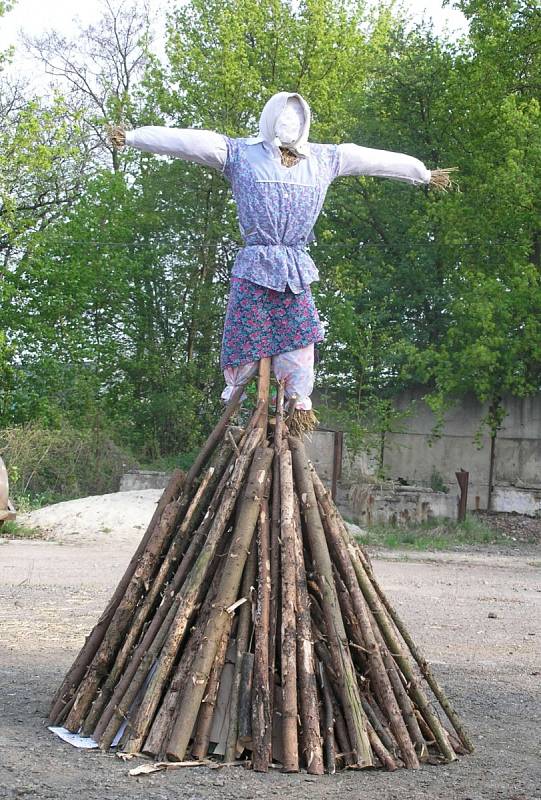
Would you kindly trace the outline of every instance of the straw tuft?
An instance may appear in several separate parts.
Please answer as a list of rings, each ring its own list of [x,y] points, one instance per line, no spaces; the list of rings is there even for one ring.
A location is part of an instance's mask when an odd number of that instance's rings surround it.
[[[431,178],[429,186],[439,191],[445,192],[454,191],[452,190],[460,191],[460,189],[457,181],[453,179],[453,174],[459,170],[456,166],[451,168],[437,169],[431,171]]]

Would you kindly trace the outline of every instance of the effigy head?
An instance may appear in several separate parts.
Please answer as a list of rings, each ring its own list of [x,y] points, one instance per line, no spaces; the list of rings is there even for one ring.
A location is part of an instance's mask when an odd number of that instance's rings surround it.
[[[311,116],[309,106],[303,97],[297,93],[280,92],[273,95],[267,102],[262,111],[260,119],[259,133],[262,139],[277,146],[286,146],[293,150],[301,155],[307,155],[307,147]]]

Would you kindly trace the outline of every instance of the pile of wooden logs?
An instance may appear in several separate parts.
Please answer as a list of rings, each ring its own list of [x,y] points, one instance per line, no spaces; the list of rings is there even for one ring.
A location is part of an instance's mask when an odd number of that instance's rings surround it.
[[[244,430],[229,425],[239,401],[240,389],[185,477],[175,472],[123,579],[53,699],[50,722],[93,738],[104,751],[115,744],[120,751],[176,761],[214,757],[230,762],[243,758],[261,772],[274,763],[289,771],[307,770],[310,774],[334,773],[337,768],[416,768],[425,760],[448,762],[473,748],[456,714],[374,577],[369,558],[350,535],[327,491],[308,460],[302,441],[289,435],[283,411],[283,389],[278,387],[275,416],[269,420],[269,362],[260,362],[258,402]]]

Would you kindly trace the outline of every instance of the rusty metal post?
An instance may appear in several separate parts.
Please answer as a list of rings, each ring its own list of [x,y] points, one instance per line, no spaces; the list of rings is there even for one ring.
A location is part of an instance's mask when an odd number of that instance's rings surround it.
[[[458,505],[458,521],[464,521],[466,515],[468,491],[469,476],[469,472],[462,469],[455,473],[458,484],[461,492]]]
[[[334,502],[336,500],[337,488],[337,482],[341,479],[343,446],[343,431],[334,431],[333,440],[333,461],[332,472],[331,495]]]

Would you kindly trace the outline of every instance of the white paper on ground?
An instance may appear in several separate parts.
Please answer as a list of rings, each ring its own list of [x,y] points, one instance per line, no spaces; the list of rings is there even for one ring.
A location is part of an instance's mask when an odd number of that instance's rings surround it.
[[[83,737],[78,734],[70,732],[66,729],[62,727],[49,726],[48,729],[60,738],[75,747],[83,749],[94,749],[98,747],[98,744],[90,737]]]
[[[90,737],[84,737],[76,733],[73,733],[62,727],[49,726],[48,729],[60,738],[75,747],[82,749],[94,749],[98,748],[98,744]],[[112,745],[113,747],[118,744],[126,726],[126,722],[124,722],[116,735]]]
[[[70,732],[63,727],[48,726],[48,729],[60,738],[75,747],[82,749],[94,749],[98,748],[98,744],[90,737],[83,737],[78,734]],[[147,688],[149,682],[157,668],[157,662],[155,662],[150,670],[133,703],[130,710]],[[126,728],[127,720],[124,720],[112,743],[111,747],[115,747],[119,742]]]

